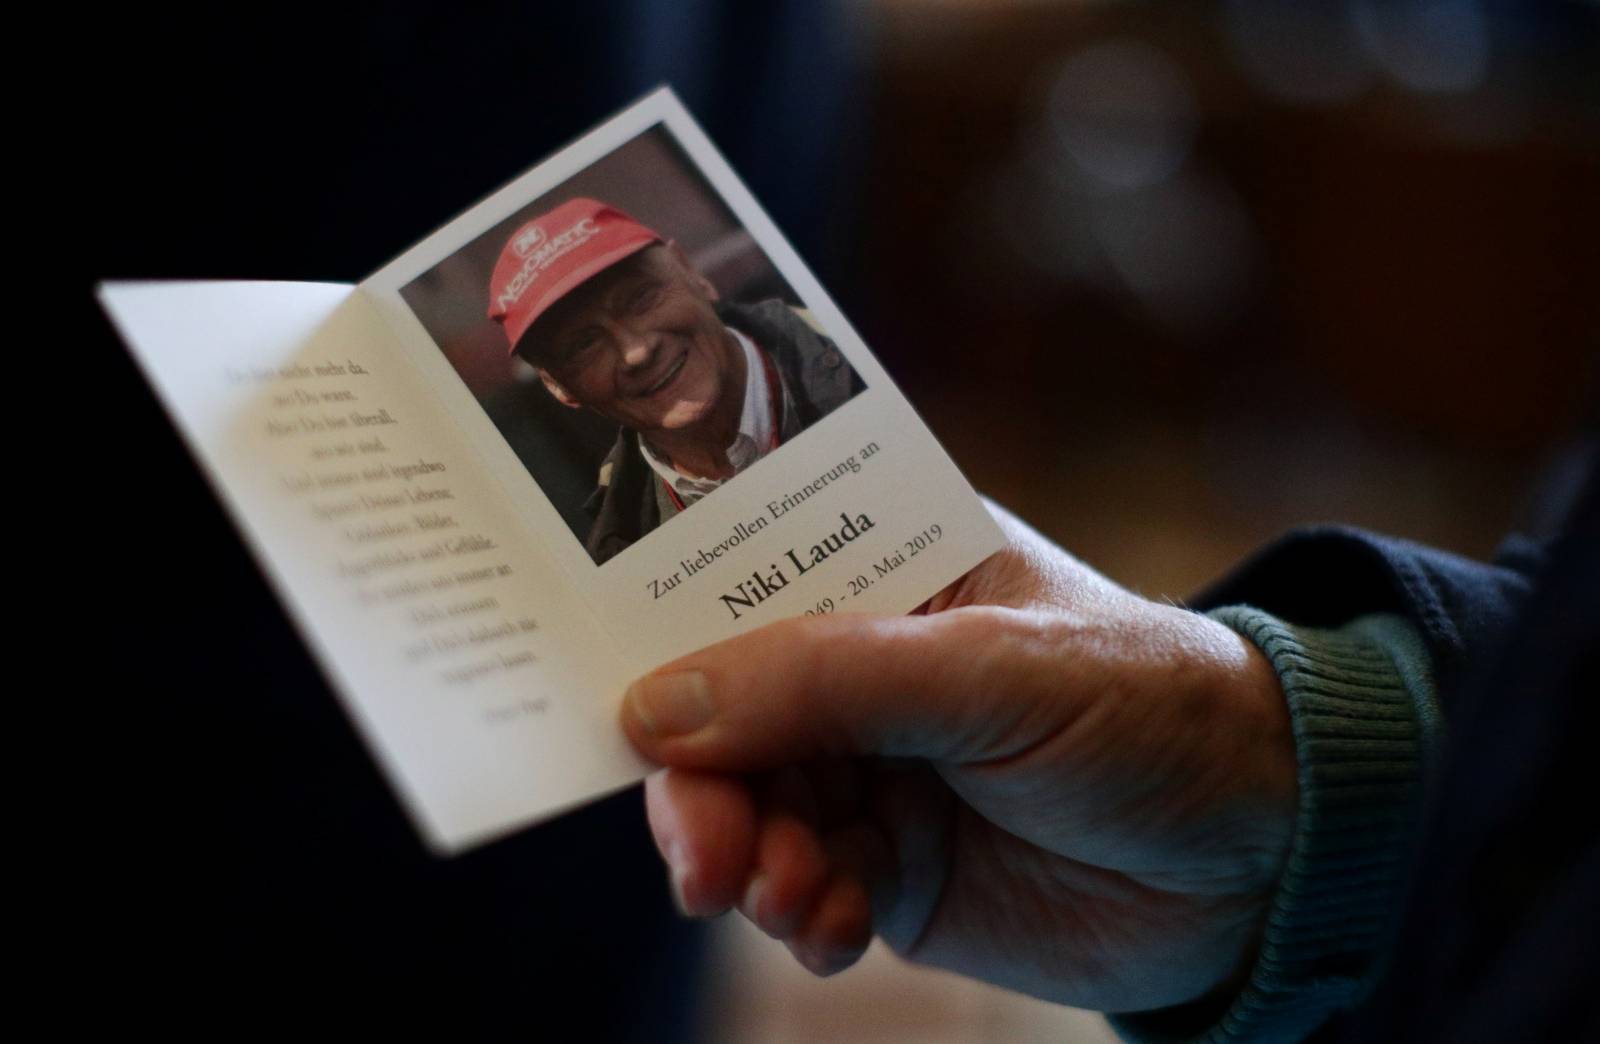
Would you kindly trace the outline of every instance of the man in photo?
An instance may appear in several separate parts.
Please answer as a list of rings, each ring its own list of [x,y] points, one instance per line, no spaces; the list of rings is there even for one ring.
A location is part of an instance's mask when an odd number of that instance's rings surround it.
[[[489,316],[505,330],[509,350],[531,364],[550,393],[565,406],[589,409],[619,424],[618,439],[600,467],[596,491],[585,506],[594,521],[584,543],[597,564],[603,563],[788,440],[861,390],[863,382],[806,312],[775,298],[748,305],[725,303],[712,283],[691,265],[679,247],[605,202],[577,197],[519,226],[504,245],[489,285]]]

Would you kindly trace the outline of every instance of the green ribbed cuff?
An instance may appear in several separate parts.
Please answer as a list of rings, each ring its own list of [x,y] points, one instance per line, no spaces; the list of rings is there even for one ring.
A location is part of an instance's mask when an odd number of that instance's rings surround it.
[[[1335,630],[1292,627],[1260,610],[1238,605],[1208,613],[1258,646],[1276,669],[1290,709],[1298,758],[1299,802],[1295,829],[1283,876],[1271,904],[1261,946],[1245,986],[1235,997],[1160,1011],[1111,1016],[1112,1026],[1127,1039],[1145,1044],[1193,1041],[1214,1044],[1260,1044],[1302,1040],[1334,1013],[1360,1001],[1375,979],[1405,884],[1420,806],[1423,765],[1432,760],[1437,718],[1429,657],[1418,633],[1402,616],[1372,615]]]

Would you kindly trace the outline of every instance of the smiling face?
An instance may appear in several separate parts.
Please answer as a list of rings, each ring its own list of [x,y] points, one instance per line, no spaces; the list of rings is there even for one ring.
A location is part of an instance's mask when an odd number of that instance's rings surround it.
[[[685,433],[706,425],[743,399],[743,352],[715,312],[716,289],[690,265],[675,245],[659,244],[644,249],[596,275],[547,309],[518,345],[518,353],[537,368],[547,388],[565,405],[587,407],[639,433]]]

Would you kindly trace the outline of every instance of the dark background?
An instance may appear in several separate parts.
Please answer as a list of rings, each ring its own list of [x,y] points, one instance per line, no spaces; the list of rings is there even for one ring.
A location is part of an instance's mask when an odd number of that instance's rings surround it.
[[[571,1039],[669,1040],[687,1034],[701,947],[670,912],[633,792],[449,863],[427,857],[89,294],[97,278],[162,277],[357,280],[480,197],[658,82],[671,81],[974,481],[1113,577],[1153,595],[1182,596],[1272,533],[1304,520],[1349,520],[1481,556],[1528,511],[1589,407],[1600,317],[1596,11],[1592,4],[1143,3],[678,3],[113,8],[59,27],[51,66],[91,103],[52,122],[73,190],[74,362],[99,453],[117,457],[65,513],[87,517],[81,583],[103,590],[91,654],[51,685],[96,710],[89,794],[71,806],[73,896],[50,952],[116,1017],[214,1033],[209,1001],[235,999],[227,1027],[391,1018],[409,1027],[447,1005],[468,1021],[457,1036],[526,1035],[565,1016],[583,1020]]]

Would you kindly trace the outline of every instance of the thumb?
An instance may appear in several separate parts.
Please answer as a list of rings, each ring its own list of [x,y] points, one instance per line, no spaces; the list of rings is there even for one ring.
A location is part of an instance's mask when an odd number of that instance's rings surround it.
[[[1042,661],[1058,644],[1048,638],[1043,613],[983,605],[914,617],[828,616],[789,619],[722,642],[665,665],[631,685],[624,698],[622,727],[644,756],[671,766],[731,772],[751,772],[825,756],[873,755],[922,758],[947,763],[999,759],[1026,749],[1060,726],[1069,710],[1059,664],[1053,671]]]

